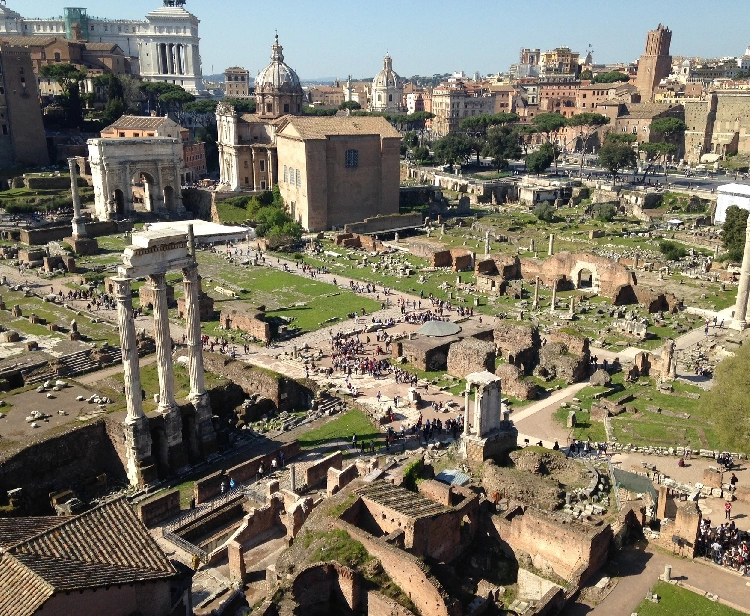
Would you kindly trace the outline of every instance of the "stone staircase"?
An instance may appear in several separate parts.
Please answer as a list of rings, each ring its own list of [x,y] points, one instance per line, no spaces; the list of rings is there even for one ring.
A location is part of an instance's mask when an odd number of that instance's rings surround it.
[[[100,369],[105,366],[92,356],[92,350],[85,350],[57,358],[52,367],[52,362],[48,362],[43,368],[23,374],[25,384],[30,385],[36,384],[47,380],[61,378],[70,378]],[[121,362],[122,355],[120,347],[109,347],[109,355],[111,359],[106,365],[115,365]]]

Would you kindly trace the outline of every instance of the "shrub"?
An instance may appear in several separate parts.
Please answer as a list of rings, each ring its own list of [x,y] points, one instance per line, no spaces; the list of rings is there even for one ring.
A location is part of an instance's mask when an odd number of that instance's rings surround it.
[[[669,260],[676,261],[681,259],[688,255],[687,250],[680,244],[676,242],[666,240],[660,242],[659,247],[660,252]]]
[[[555,209],[553,205],[548,202],[540,202],[534,207],[533,214],[540,220],[546,222],[553,222],[555,219]]]
[[[594,206],[594,212],[596,219],[602,222],[611,222],[614,218],[616,213],[616,209],[614,205],[610,203],[602,203]]]

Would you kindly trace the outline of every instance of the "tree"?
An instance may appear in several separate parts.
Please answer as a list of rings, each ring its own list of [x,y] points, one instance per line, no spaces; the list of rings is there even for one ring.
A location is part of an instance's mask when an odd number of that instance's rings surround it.
[[[509,160],[521,158],[522,153],[517,134],[509,126],[494,126],[489,129],[482,153],[485,156],[492,158],[493,164],[498,171],[507,168]]]
[[[583,177],[582,176],[586,147],[588,141],[595,131],[601,127],[609,124],[610,118],[598,113],[585,112],[573,116],[567,120],[567,125],[579,129],[579,136],[582,142],[582,147],[579,171],[579,177]]]
[[[526,156],[526,166],[529,173],[534,173],[539,175],[551,165],[554,159],[554,155],[549,148],[539,148],[539,149],[531,153]]]
[[[614,205],[610,203],[602,203],[594,206],[593,208],[594,214],[596,219],[602,222],[611,222],[614,218],[616,214],[616,209]]]
[[[430,152],[428,147],[424,146],[416,146],[412,151],[415,160],[421,163],[429,160],[430,156]]]
[[[631,144],[617,139],[607,139],[599,151],[599,161],[601,165],[610,171],[616,183],[618,173],[622,169],[636,164],[637,156]]]
[[[226,104],[230,105],[234,108],[237,113],[256,113],[256,101],[249,99],[225,98],[224,101]]]
[[[593,76],[591,69],[585,69],[581,72],[580,76],[580,80],[592,80]]]
[[[723,449],[734,451],[748,452],[750,440],[750,398],[747,394],[750,389],[750,345],[744,344],[739,347],[735,355],[720,362],[715,371],[713,387],[705,395],[707,411],[715,425]]]
[[[519,121],[519,116],[514,113],[498,113],[494,114],[482,114],[465,118],[459,124],[459,128],[467,132],[484,135],[491,126],[502,125]]]
[[[659,242],[659,250],[669,261],[678,261],[688,255],[688,252],[683,245],[673,241],[667,240]]]
[[[159,102],[165,106],[168,113],[173,114],[179,123],[183,124],[184,114],[183,108],[185,104],[195,101],[195,96],[185,90],[181,86],[177,86],[173,84],[167,84],[174,86],[158,96]]]
[[[469,156],[473,150],[473,145],[472,141],[467,135],[460,133],[451,133],[435,142],[433,149],[435,158],[437,162],[445,164],[462,164]]]
[[[402,138],[403,142],[407,147],[411,149],[417,146],[419,142],[416,132],[412,131],[409,131],[404,134]]]
[[[678,148],[675,142],[684,135],[687,128],[685,122],[678,118],[672,117],[663,117],[652,120],[650,127],[651,139],[655,135],[661,135],[665,143],[673,145],[672,152],[676,152]],[[665,148],[662,152],[664,159],[665,183],[667,179],[667,173],[666,158],[669,153]]]
[[[530,125],[519,125],[513,127],[513,129],[519,144],[523,151],[524,158],[528,156],[529,143],[532,135],[537,133],[536,128]]]
[[[533,209],[533,213],[540,221],[549,222],[553,222],[555,219],[555,210],[554,206],[547,201],[539,202]]]
[[[606,83],[629,82],[630,78],[627,74],[622,73],[618,71],[610,71],[610,72],[598,74],[592,78],[592,83]]]
[[[356,101],[345,101],[339,105],[338,110],[344,110],[348,109],[351,110],[359,110],[363,107]]]
[[[542,113],[533,118],[532,123],[537,131],[545,135],[545,139],[547,143],[552,143],[552,135],[557,132],[566,125],[566,118],[560,114],[554,113]],[[553,160],[555,164],[555,174],[557,174],[557,158],[559,154],[559,147],[553,151],[554,156]]]
[[[663,157],[663,163],[666,177],[667,156],[677,151],[677,147],[672,144],[665,142],[644,142],[639,146],[639,150],[645,153],[647,162],[649,163],[644,172],[643,179],[645,180],[646,176],[653,166],[653,162]]]
[[[737,262],[741,262],[743,258],[746,238],[746,231],[749,212],[737,206],[732,205],[726,210],[725,221],[722,230],[722,243],[725,250],[730,261]]]
[[[54,81],[62,88],[62,101],[65,112],[65,121],[67,126],[76,127],[80,126],[83,120],[82,115],[82,109],[80,95],[80,82],[86,78],[88,72],[79,70],[71,64],[61,63],[59,64],[42,65],[39,70],[40,76]]]

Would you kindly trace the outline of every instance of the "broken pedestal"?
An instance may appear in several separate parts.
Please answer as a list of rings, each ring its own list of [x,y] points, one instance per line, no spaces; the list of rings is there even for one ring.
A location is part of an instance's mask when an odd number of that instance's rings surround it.
[[[69,244],[74,252],[79,256],[88,255],[93,255],[97,254],[99,249],[97,240],[95,238],[81,237],[69,237],[62,240],[66,243]]]

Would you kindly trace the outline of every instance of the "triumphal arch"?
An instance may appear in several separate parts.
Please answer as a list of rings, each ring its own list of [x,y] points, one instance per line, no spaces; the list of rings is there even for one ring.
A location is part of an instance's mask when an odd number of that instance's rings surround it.
[[[88,140],[89,158],[95,196],[95,210],[98,220],[110,220],[126,217],[134,211],[150,212],[169,217],[186,213],[182,201],[180,174],[183,164],[183,147],[181,141],[175,138],[100,138]]]

